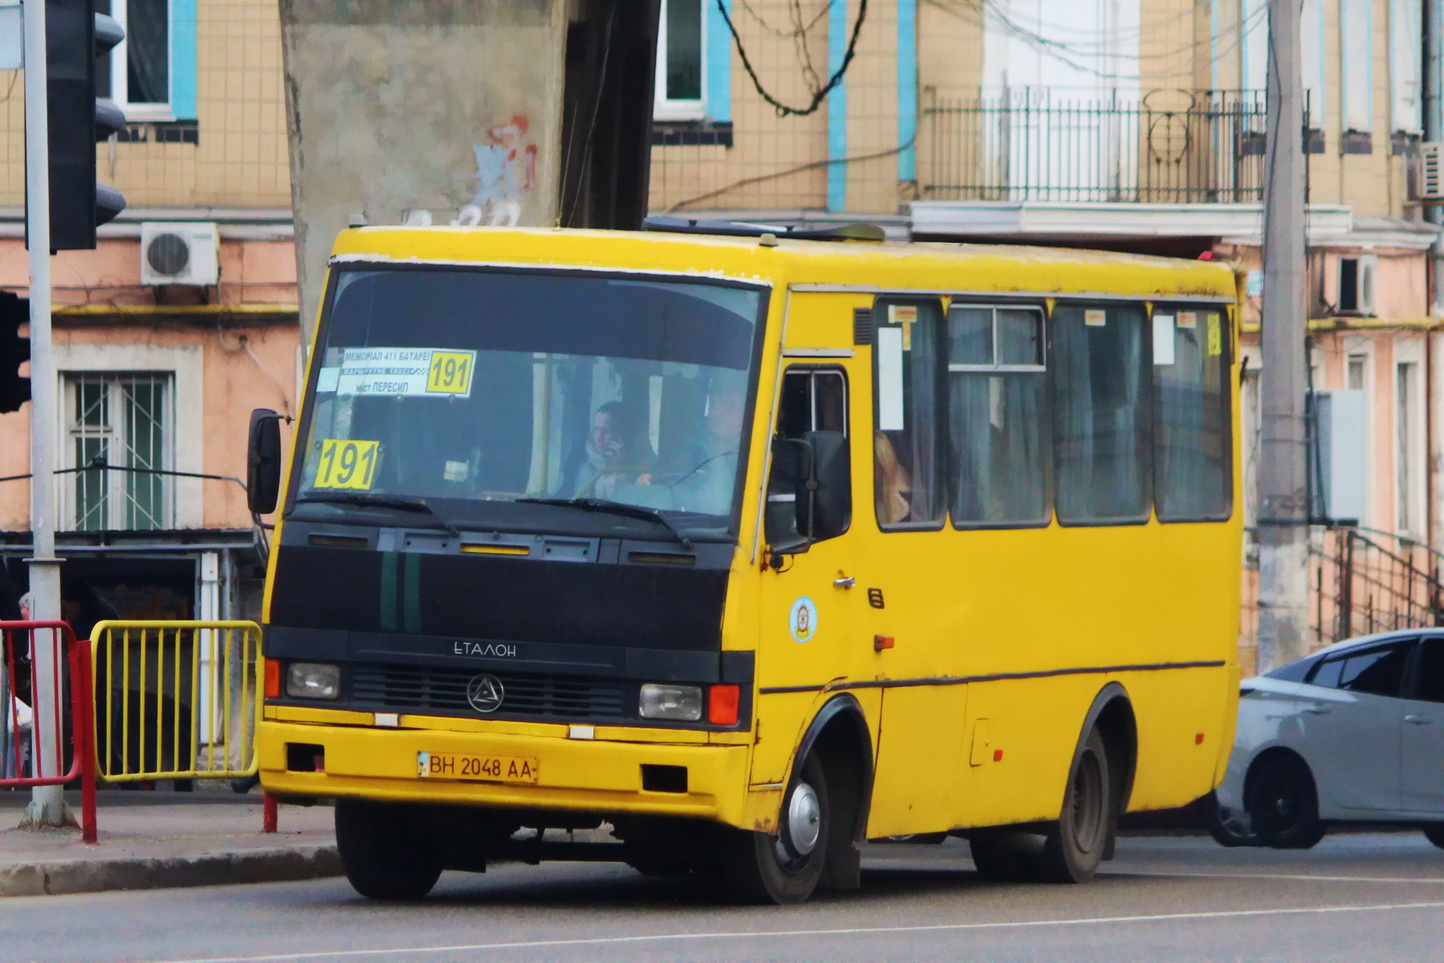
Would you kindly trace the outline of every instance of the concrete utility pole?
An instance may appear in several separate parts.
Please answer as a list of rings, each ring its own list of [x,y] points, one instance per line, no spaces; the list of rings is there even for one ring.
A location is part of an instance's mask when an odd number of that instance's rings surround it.
[[[1422,76],[1423,138],[1426,142],[1444,140],[1444,69],[1444,0],[1424,0],[1422,7]],[[1436,239],[1431,248],[1430,282],[1432,289],[1431,313],[1444,315],[1444,240]],[[1444,227],[1444,207],[1434,204],[1425,206],[1425,216],[1436,228]]]
[[[50,211],[46,29],[45,6],[42,0],[26,0],[23,9],[25,72],[26,155],[30,277],[31,415],[31,524],[33,535],[33,557],[28,560],[32,620],[60,620],[60,560],[55,556],[54,489],[56,382],[51,346]],[[63,698],[63,672],[57,674],[59,638],[49,632],[36,635],[32,654],[34,713],[32,756],[35,776],[58,776],[57,747],[60,734],[40,720],[56,719],[60,713],[54,699]],[[21,827],[76,825],[67,809],[61,786],[35,787]]]
[[[1305,188],[1299,6],[1298,0],[1268,0],[1268,46],[1263,315],[1262,321],[1261,442],[1258,502],[1259,572],[1257,670],[1264,673],[1303,656],[1307,650],[1308,547],[1306,470],[1305,393]]]

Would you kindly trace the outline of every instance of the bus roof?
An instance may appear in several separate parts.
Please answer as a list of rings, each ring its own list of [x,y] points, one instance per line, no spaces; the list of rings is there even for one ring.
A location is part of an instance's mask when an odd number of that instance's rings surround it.
[[[533,228],[433,227],[369,227],[342,231],[333,248],[332,262],[376,262],[458,265],[520,265],[564,269],[633,271],[748,281],[771,284],[835,286],[860,290],[1089,294],[1182,297],[1235,298],[1237,287],[1232,268],[1222,263],[1072,249],[923,242],[820,241],[644,232]]]

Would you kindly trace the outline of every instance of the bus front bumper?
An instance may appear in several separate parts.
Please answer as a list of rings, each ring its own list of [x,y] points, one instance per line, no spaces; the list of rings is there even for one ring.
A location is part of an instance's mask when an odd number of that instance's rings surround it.
[[[571,739],[563,735],[448,731],[436,729],[399,729],[262,720],[257,737],[261,780],[266,791],[281,797],[348,797],[392,801],[598,813],[628,813],[699,817],[742,827],[748,794],[749,746]],[[422,753],[488,759],[531,760],[537,767],[535,782],[488,781],[420,775]],[[681,767],[686,770],[684,791],[652,791],[643,788],[643,766]],[[308,759],[319,755],[325,771],[298,771],[288,768],[288,758]],[[678,788],[675,768],[669,788]]]

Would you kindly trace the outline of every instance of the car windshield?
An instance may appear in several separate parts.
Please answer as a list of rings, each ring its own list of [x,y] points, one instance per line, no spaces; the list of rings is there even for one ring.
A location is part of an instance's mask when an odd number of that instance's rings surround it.
[[[539,528],[585,532],[620,529],[647,537],[676,538],[667,528],[705,537],[733,532],[745,457],[762,287],[734,283],[478,269],[337,268],[325,317],[291,511],[330,517],[361,512],[417,515],[417,505],[450,525]]]

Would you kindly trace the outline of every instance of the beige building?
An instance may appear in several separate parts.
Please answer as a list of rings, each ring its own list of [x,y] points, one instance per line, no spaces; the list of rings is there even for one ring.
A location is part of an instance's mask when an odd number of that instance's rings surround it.
[[[100,179],[121,189],[130,207],[118,220],[101,228],[97,250],[63,252],[52,260],[55,355],[59,381],[59,421],[53,428],[61,471],[54,478],[64,579],[86,580],[124,615],[159,617],[223,617],[256,614],[265,536],[253,525],[244,498],[246,424],[253,406],[294,412],[301,364],[278,22],[274,0],[128,0],[128,41],[108,58],[103,83],[131,122],[122,137],[98,147]],[[28,262],[23,237],[24,185],[24,72],[0,70],[0,288],[26,293]],[[30,542],[29,495],[29,473],[30,407],[0,418],[0,506],[1,606],[25,583],[24,559]]]
[[[874,220],[898,237],[1088,245],[1190,257],[1206,252],[1233,259],[1249,276],[1248,372],[1243,409],[1245,472],[1252,482],[1256,445],[1266,39],[1265,0],[881,0],[838,2],[664,0],[655,91],[651,210],[796,223]],[[54,261],[62,417],[56,429],[66,473],[57,477],[69,570],[124,598],[152,570],[176,612],[240,613],[264,549],[235,482],[193,475],[242,476],[245,420],[251,407],[294,408],[301,368],[278,11],[275,0],[127,0],[128,42],[110,57],[109,90],[131,120],[127,133],[97,150],[103,179],[119,187],[131,205],[92,252],[65,252]],[[1303,0],[1304,76],[1309,98],[1310,359],[1314,387],[1329,392],[1331,456],[1314,473],[1333,513],[1372,530],[1341,538],[1320,529],[1316,608],[1320,639],[1400,618],[1434,618],[1434,546],[1444,545],[1444,386],[1427,250],[1438,234],[1421,217],[1419,146],[1422,128],[1421,0]],[[0,288],[24,289],[22,73],[0,71]],[[28,542],[28,481],[0,481],[0,528],[12,577]],[[27,473],[28,410],[0,417],[0,477]],[[1339,577],[1346,542],[1381,567],[1356,589]],[[178,233],[203,270],[191,277],[166,260],[161,234]]]

